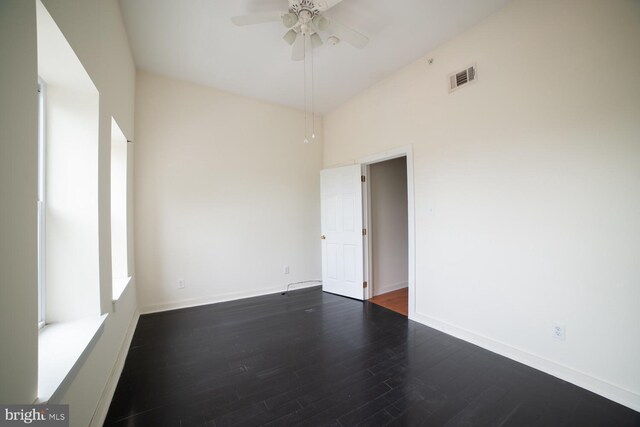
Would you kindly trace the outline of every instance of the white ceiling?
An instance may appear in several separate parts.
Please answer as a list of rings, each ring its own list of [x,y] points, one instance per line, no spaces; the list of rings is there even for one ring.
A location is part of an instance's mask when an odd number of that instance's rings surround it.
[[[303,63],[291,61],[291,47],[281,39],[287,29],[279,22],[237,28],[230,21],[230,17],[256,12],[287,10],[287,0],[120,0],[122,10],[137,67],[148,71],[299,109],[303,109]],[[485,18],[506,4],[508,0],[344,0],[325,15],[366,34],[371,40],[364,49],[357,49],[343,42],[334,47],[327,44],[315,50],[315,103],[317,113],[325,114],[373,84],[421,57],[429,51]]]

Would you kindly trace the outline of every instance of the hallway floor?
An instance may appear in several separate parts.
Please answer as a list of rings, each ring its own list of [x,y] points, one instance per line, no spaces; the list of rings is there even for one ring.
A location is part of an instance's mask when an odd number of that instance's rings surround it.
[[[408,288],[404,288],[399,290],[379,295],[369,299],[369,302],[376,304],[401,314],[408,317]]]

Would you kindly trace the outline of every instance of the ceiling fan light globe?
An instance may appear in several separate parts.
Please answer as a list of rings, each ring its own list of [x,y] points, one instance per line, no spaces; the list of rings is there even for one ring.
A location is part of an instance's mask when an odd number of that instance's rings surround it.
[[[291,29],[285,34],[283,38],[289,45],[293,45],[297,37],[297,34],[295,30]]]
[[[320,15],[316,15],[313,19],[312,22],[314,26],[320,30],[324,30],[323,26],[325,19],[324,17]]]
[[[310,38],[311,40],[311,44],[313,48],[317,48],[323,45],[323,42],[319,34],[315,33],[313,34],[312,34]]]
[[[298,20],[298,18],[296,14],[292,13],[288,13],[283,15],[282,19],[283,23],[286,28],[291,28],[297,24]]]

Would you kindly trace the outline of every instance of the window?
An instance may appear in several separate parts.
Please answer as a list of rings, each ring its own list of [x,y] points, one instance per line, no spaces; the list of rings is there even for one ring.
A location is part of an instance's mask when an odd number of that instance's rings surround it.
[[[111,236],[112,258],[112,299],[117,301],[129,282],[128,268],[127,216],[127,139],[116,122],[112,117],[111,134]]]
[[[39,229],[40,263],[40,321],[49,324],[74,321],[91,316],[98,316],[102,311],[100,295],[99,221],[99,92],[70,45],[42,3],[37,2],[38,75],[41,80],[40,117],[39,195],[40,225]]]
[[[39,91],[38,139],[38,209],[38,320],[41,327],[38,338],[38,398],[42,401],[58,401],[65,393],[86,357],[97,341],[104,328],[105,315],[101,305],[110,306],[111,299],[102,304],[100,282],[100,222],[99,199],[100,178],[99,173],[100,147],[99,92],[70,45],[41,1],[36,2]]]
[[[38,323],[39,327],[44,326],[45,322],[45,239],[46,234],[45,225],[46,210],[45,199],[46,178],[45,138],[46,134],[45,121],[45,96],[46,86],[43,80],[39,78],[38,85],[38,187],[37,216],[38,220],[37,235],[38,240],[37,244],[38,258]]]

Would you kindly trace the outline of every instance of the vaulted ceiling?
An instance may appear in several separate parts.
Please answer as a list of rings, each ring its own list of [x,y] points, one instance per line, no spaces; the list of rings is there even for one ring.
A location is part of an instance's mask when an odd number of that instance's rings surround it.
[[[236,27],[230,22],[231,17],[256,12],[287,11],[287,0],[120,0],[121,5],[137,68],[298,109],[303,109],[303,63],[291,61],[291,47],[281,39],[287,30],[281,23],[275,22],[246,27]],[[419,58],[434,48],[482,20],[506,4],[509,0],[345,0],[325,13],[328,17],[351,27],[371,38],[365,49],[357,49],[343,42],[334,47],[326,43],[314,51],[315,75],[315,105],[319,114],[327,113],[368,87]]]

